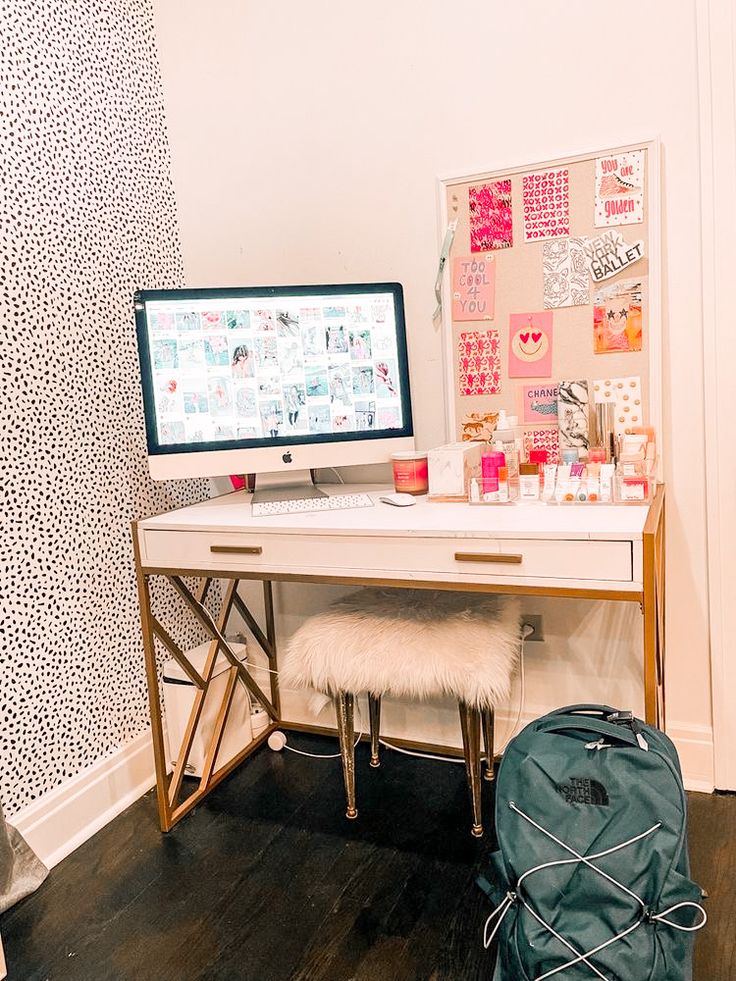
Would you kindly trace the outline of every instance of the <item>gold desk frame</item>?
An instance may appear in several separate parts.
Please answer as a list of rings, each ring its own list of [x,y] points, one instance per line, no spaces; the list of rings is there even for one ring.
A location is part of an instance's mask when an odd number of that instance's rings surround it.
[[[322,733],[335,733],[332,729],[289,722],[282,719],[276,670],[277,658],[272,581],[288,581],[417,588],[538,595],[639,603],[643,624],[643,667],[646,722],[665,728],[665,488],[659,484],[643,530],[643,589],[638,591],[467,583],[331,576],[276,574],[266,571],[218,571],[214,577],[211,570],[142,568],[136,520],[132,525],[154,755],[160,828],[166,832],[208,795],[210,791],[262,745],[275,728]],[[157,637],[197,688],[191,714],[171,776],[167,773],[155,643]],[[211,639],[202,675],[196,671],[152,611],[149,579],[157,575],[166,577]],[[221,768],[215,764],[237,683],[242,684],[267,712],[271,723],[244,750]],[[229,662],[228,677],[197,788],[182,800],[183,777],[218,653],[222,652]],[[267,657],[270,670],[270,697],[264,692],[239,661],[226,638],[227,625],[233,608],[238,611]],[[262,580],[266,623],[264,632],[236,590],[240,580]],[[203,604],[214,578],[228,581],[218,617],[214,618]],[[456,748],[395,739],[397,745],[460,756]],[[189,589],[183,576],[201,579],[196,589]]]

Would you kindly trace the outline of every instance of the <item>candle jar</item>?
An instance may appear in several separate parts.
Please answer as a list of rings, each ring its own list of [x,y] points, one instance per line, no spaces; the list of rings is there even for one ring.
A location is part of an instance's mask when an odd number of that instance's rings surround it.
[[[400,452],[392,454],[393,475],[395,491],[401,493],[408,493],[416,496],[426,494],[428,490],[428,460],[426,451],[412,451],[408,452]]]

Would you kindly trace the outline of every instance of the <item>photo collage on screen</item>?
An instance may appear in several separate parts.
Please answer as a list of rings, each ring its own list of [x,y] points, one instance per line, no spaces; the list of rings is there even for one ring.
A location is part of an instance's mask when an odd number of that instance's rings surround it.
[[[394,308],[391,294],[358,294],[340,297],[233,298],[227,301],[156,301],[147,304],[149,336],[158,436],[160,444],[180,444],[397,429],[403,427]]]

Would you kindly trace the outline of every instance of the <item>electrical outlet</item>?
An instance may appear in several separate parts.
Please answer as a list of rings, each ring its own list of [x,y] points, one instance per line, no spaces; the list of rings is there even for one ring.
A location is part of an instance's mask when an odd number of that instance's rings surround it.
[[[532,627],[532,633],[526,637],[526,642],[543,642],[545,639],[543,629],[543,620],[541,615],[525,614],[522,618],[523,624],[528,625]]]

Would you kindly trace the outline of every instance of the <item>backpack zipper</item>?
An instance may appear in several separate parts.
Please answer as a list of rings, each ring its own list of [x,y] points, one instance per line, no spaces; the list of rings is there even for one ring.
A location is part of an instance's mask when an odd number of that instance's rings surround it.
[[[639,723],[631,711],[616,711],[606,716],[606,721],[615,725],[620,725],[625,726],[631,730],[635,737],[641,749],[645,751],[649,751],[649,746],[648,742],[644,736]]]

